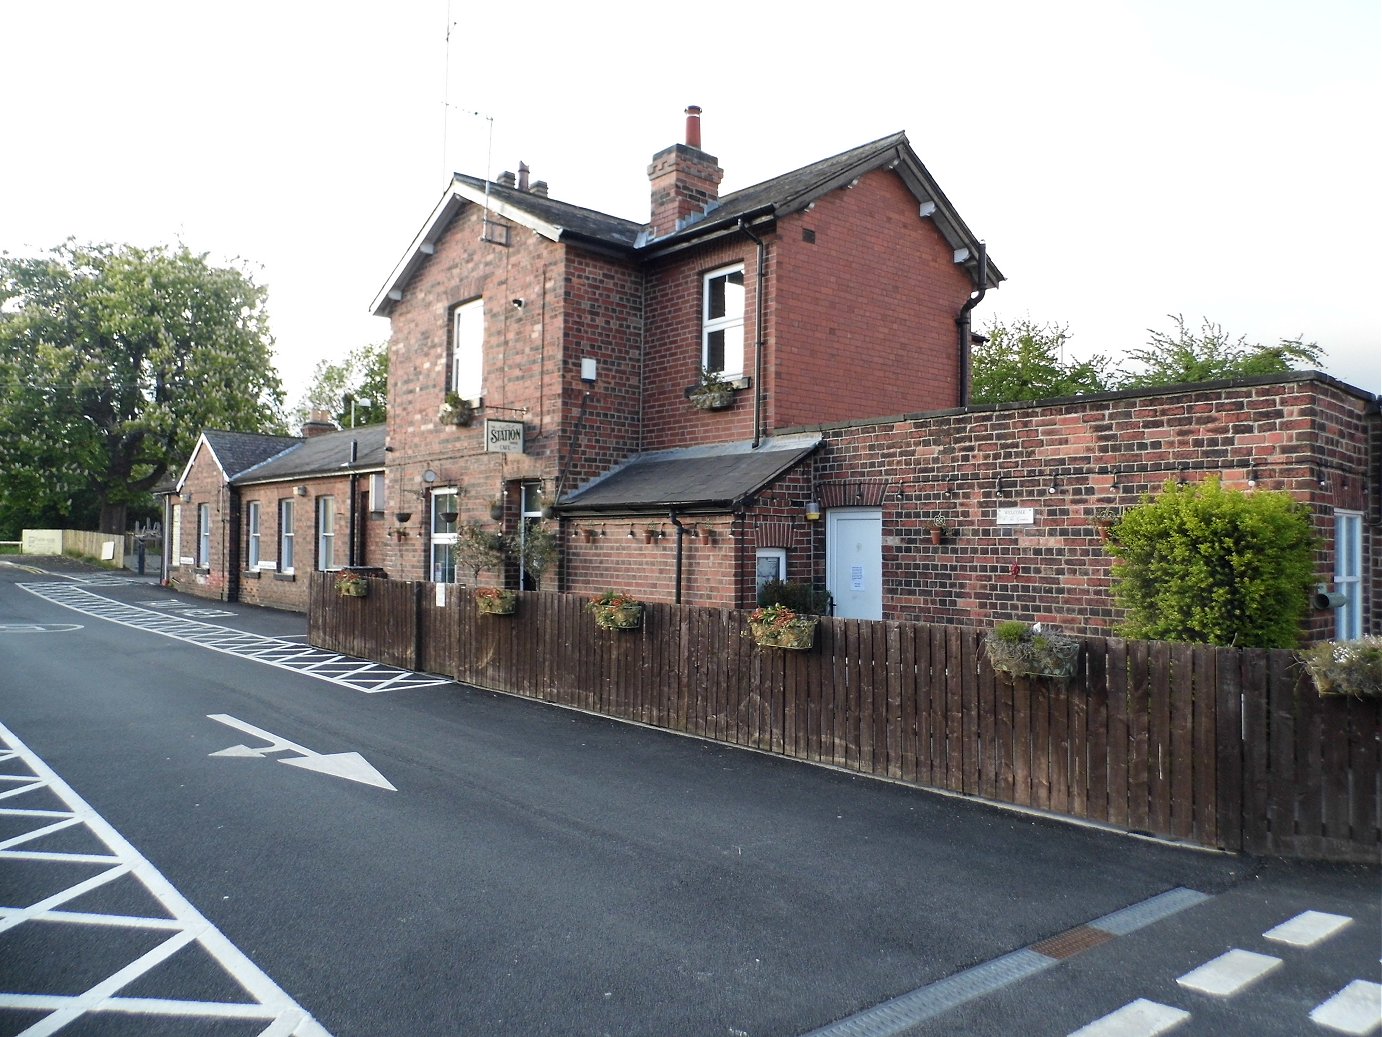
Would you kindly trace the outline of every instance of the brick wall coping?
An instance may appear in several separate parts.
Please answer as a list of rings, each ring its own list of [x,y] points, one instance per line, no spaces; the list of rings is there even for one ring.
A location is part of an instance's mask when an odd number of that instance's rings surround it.
[[[1321,371],[1299,371],[1282,374],[1269,374],[1206,382],[1190,383],[1032,400],[976,405],[837,422],[797,426],[774,430],[776,435],[784,435],[812,431],[838,430],[895,424],[899,422],[923,420],[970,414],[986,414],[1025,409],[1046,408],[1132,399],[1172,396],[1274,384],[1295,384],[1303,382],[1318,382],[1332,387],[1370,404],[1369,413],[1382,412],[1382,398]]]

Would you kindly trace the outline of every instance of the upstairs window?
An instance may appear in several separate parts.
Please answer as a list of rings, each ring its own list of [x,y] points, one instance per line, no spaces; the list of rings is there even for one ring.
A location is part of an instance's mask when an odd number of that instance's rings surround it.
[[[484,326],[483,299],[476,299],[455,308],[453,319],[452,366],[452,389],[460,398],[470,401],[477,401],[481,398],[483,389],[483,358]]]
[[[742,264],[709,272],[703,278],[703,310],[702,367],[730,379],[742,376],[744,363],[744,269]]]

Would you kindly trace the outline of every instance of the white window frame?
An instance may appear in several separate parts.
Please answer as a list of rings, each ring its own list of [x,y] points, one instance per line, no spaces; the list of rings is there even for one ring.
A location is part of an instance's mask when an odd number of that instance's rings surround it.
[[[755,604],[765,583],[774,578],[785,582],[787,578],[787,548],[773,547],[771,548],[757,548],[755,556]],[[774,559],[778,565],[778,576],[765,579],[760,575],[759,566],[764,559]]]
[[[261,504],[258,500],[247,503],[246,521],[247,535],[247,559],[246,570],[258,570],[262,557],[261,542]]]
[[[278,516],[279,520],[279,565],[278,572],[286,574],[294,573],[294,501],[291,497],[279,500]]]
[[[211,568],[211,505],[197,505],[196,510],[196,568]]]
[[[183,558],[181,553],[183,511],[183,504],[174,504],[172,511],[172,539],[170,555],[175,564],[185,564],[188,560]]]
[[[702,337],[701,366],[728,379],[742,378],[744,371],[744,338],[746,293],[744,287],[744,263],[737,263],[704,273],[702,281]],[[712,317],[712,285],[717,279],[726,278],[738,273],[738,307],[731,302],[731,282],[726,279],[725,314]],[[718,366],[712,363],[711,348],[712,337],[717,334],[723,335],[723,360]]]
[[[519,528],[520,532],[519,585],[520,590],[534,589],[528,586],[529,578],[525,565],[527,537],[530,525],[542,519],[541,482],[523,482],[520,488],[520,513]]]
[[[451,389],[461,398],[476,404],[482,399],[484,375],[484,321],[483,298],[478,298],[457,306],[453,312],[452,343],[452,374]]]
[[[316,518],[317,524],[317,569],[323,571],[333,571],[339,568],[335,563],[334,557],[335,541],[335,520],[336,516],[335,499],[333,495],[324,495],[317,498]]]
[[[369,489],[369,509],[372,514],[383,514],[386,509],[386,481],[384,473],[375,473],[370,476]]]
[[[442,511],[459,510],[459,493],[457,487],[445,487],[432,490],[429,505],[429,519],[430,541],[429,555],[431,583],[456,583],[458,578],[453,549],[457,541],[456,523],[446,523],[441,516]],[[449,503],[449,507],[442,507],[443,502]]]
[[[1362,576],[1363,538],[1363,516],[1361,512],[1335,509],[1335,561],[1334,590],[1347,598],[1346,603],[1335,610],[1336,640],[1354,640],[1363,636],[1363,600],[1364,586]]]

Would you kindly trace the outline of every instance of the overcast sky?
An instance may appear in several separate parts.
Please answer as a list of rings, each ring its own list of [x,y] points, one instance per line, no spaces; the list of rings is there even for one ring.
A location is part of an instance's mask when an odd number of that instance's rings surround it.
[[[826,5],[486,4],[425,0],[372,3],[239,0],[235,3],[49,0],[0,4],[0,250],[27,254],[75,238],[149,245],[182,241],[195,250],[248,260],[268,287],[281,376],[295,400],[317,360],[388,338],[388,321],[370,316],[369,305],[436,202],[451,169],[484,176],[527,162],[554,197],[640,222],[648,218],[647,160],[682,137],[686,104],[703,106],[703,146],[725,169],[724,194],[900,129],[1009,280],[978,308],[978,323],[1025,318],[1068,325],[1074,351],[1122,354],[1182,313],[1193,326],[1204,317],[1260,343],[1301,335],[1327,348],[1327,371],[1370,392],[1382,392],[1382,227],[1378,183],[1382,6],[1375,0],[1126,0],[948,3]]]

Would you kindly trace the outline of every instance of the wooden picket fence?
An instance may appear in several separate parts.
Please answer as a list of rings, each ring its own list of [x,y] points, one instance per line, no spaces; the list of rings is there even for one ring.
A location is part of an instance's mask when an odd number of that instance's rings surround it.
[[[1105,823],[1120,828],[1227,850],[1335,860],[1382,860],[1382,702],[1320,697],[1291,652],[1230,649],[1095,637],[1083,638],[1079,670],[1071,681],[1004,679],[983,658],[982,630],[910,623],[821,619],[814,648],[805,652],[758,648],[744,636],[745,612],[649,603],[639,631],[599,630],[578,595],[524,593],[516,617],[482,616],[467,591],[448,586],[441,606],[434,585],[371,579],[367,598],[338,598],[328,574],[316,574],[311,588],[310,640],[324,649],[451,677],[462,683],[896,780]]]

